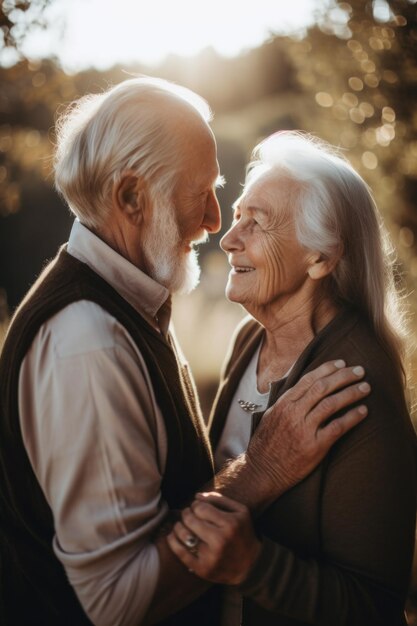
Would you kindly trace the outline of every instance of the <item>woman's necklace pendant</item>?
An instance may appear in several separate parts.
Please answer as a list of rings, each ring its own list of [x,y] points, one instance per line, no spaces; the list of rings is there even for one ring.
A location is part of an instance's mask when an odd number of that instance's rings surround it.
[[[245,411],[248,412],[253,412],[261,408],[261,405],[253,403],[254,402],[245,401],[239,398],[238,402],[239,406]]]

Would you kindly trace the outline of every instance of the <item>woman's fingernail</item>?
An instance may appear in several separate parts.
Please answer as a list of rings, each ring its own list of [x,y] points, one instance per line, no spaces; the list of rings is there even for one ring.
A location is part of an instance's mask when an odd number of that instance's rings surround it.
[[[360,376],[364,375],[364,368],[360,366],[357,366],[352,369],[354,370],[352,370],[355,375]]]
[[[369,392],[370,390],[370,385],[368,383],[364,382],[358,386],[358,387],[361,392]]]
[[[334,362],[335,367],[339,369],[344,368],[346,364],[344,360],[338,360]]]
[[[366,406],[362,405],[358,407],[358,412],[362,415],[366,415],[368,412],[368,410]]]

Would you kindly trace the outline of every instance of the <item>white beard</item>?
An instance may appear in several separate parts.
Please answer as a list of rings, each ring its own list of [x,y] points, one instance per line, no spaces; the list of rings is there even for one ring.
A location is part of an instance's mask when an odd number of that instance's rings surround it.
[[[158,206],[155,202],[152,221],[143,241],[143,251],[149,270],[150,276],[159,283],[165,286],[172,293],[179,293],[184,294],[189,293],[198,285],[201,271],[196,250],[186,252],[180,236],[179,228],[175,216],[175,209],[170,202],[161,202]]]

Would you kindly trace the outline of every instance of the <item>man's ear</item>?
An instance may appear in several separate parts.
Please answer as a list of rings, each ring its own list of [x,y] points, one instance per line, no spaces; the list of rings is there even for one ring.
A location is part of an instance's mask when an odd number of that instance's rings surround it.
[[[123,174],[120,180],[114,184],[112,196],[113,204],[129,221],[133,225],[137,226],[143,221],[143,217],[146,206],[147,193],[146,192],[146,187],[135,174],[128,172]]]
[[[331,274],[334,269],[339,261],[342,254],[342,248],[331,258],[326,257],[319,253],[313,254],[310,259],[309,266],[307,271],[311,279],[316,280],[322,279]]]

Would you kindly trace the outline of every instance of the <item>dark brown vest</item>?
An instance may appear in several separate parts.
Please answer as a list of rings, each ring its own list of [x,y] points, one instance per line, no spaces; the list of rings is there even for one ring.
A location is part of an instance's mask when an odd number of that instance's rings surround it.
[[[10,326],[0,359],[0,621],[3,626],[17,625],[80,625],[89,623],[66,577],[64,569],[53,553],[52,540],[54,533],[53,515],[33,471],[23,443],[19,422],[18,399],[18,380],[21,363],[41,325],[65,307],[78,300],[88,300],[96,303],[118,320],[135,342],[146,363],[158,403],[165,421],[168,443],[166,470],[161,486],[162,495],[172,509],[178,509],[206,482],[213,476],[212,458],[193,383],[186,369],[179,365],[171,339],[166,339],[153,328],[107,283],[87,266],[62,250],[43,272],[18,309]],[[187,625],[215,623],[215,617],[210,612],[210,601],[203,598],[163,623]]]

